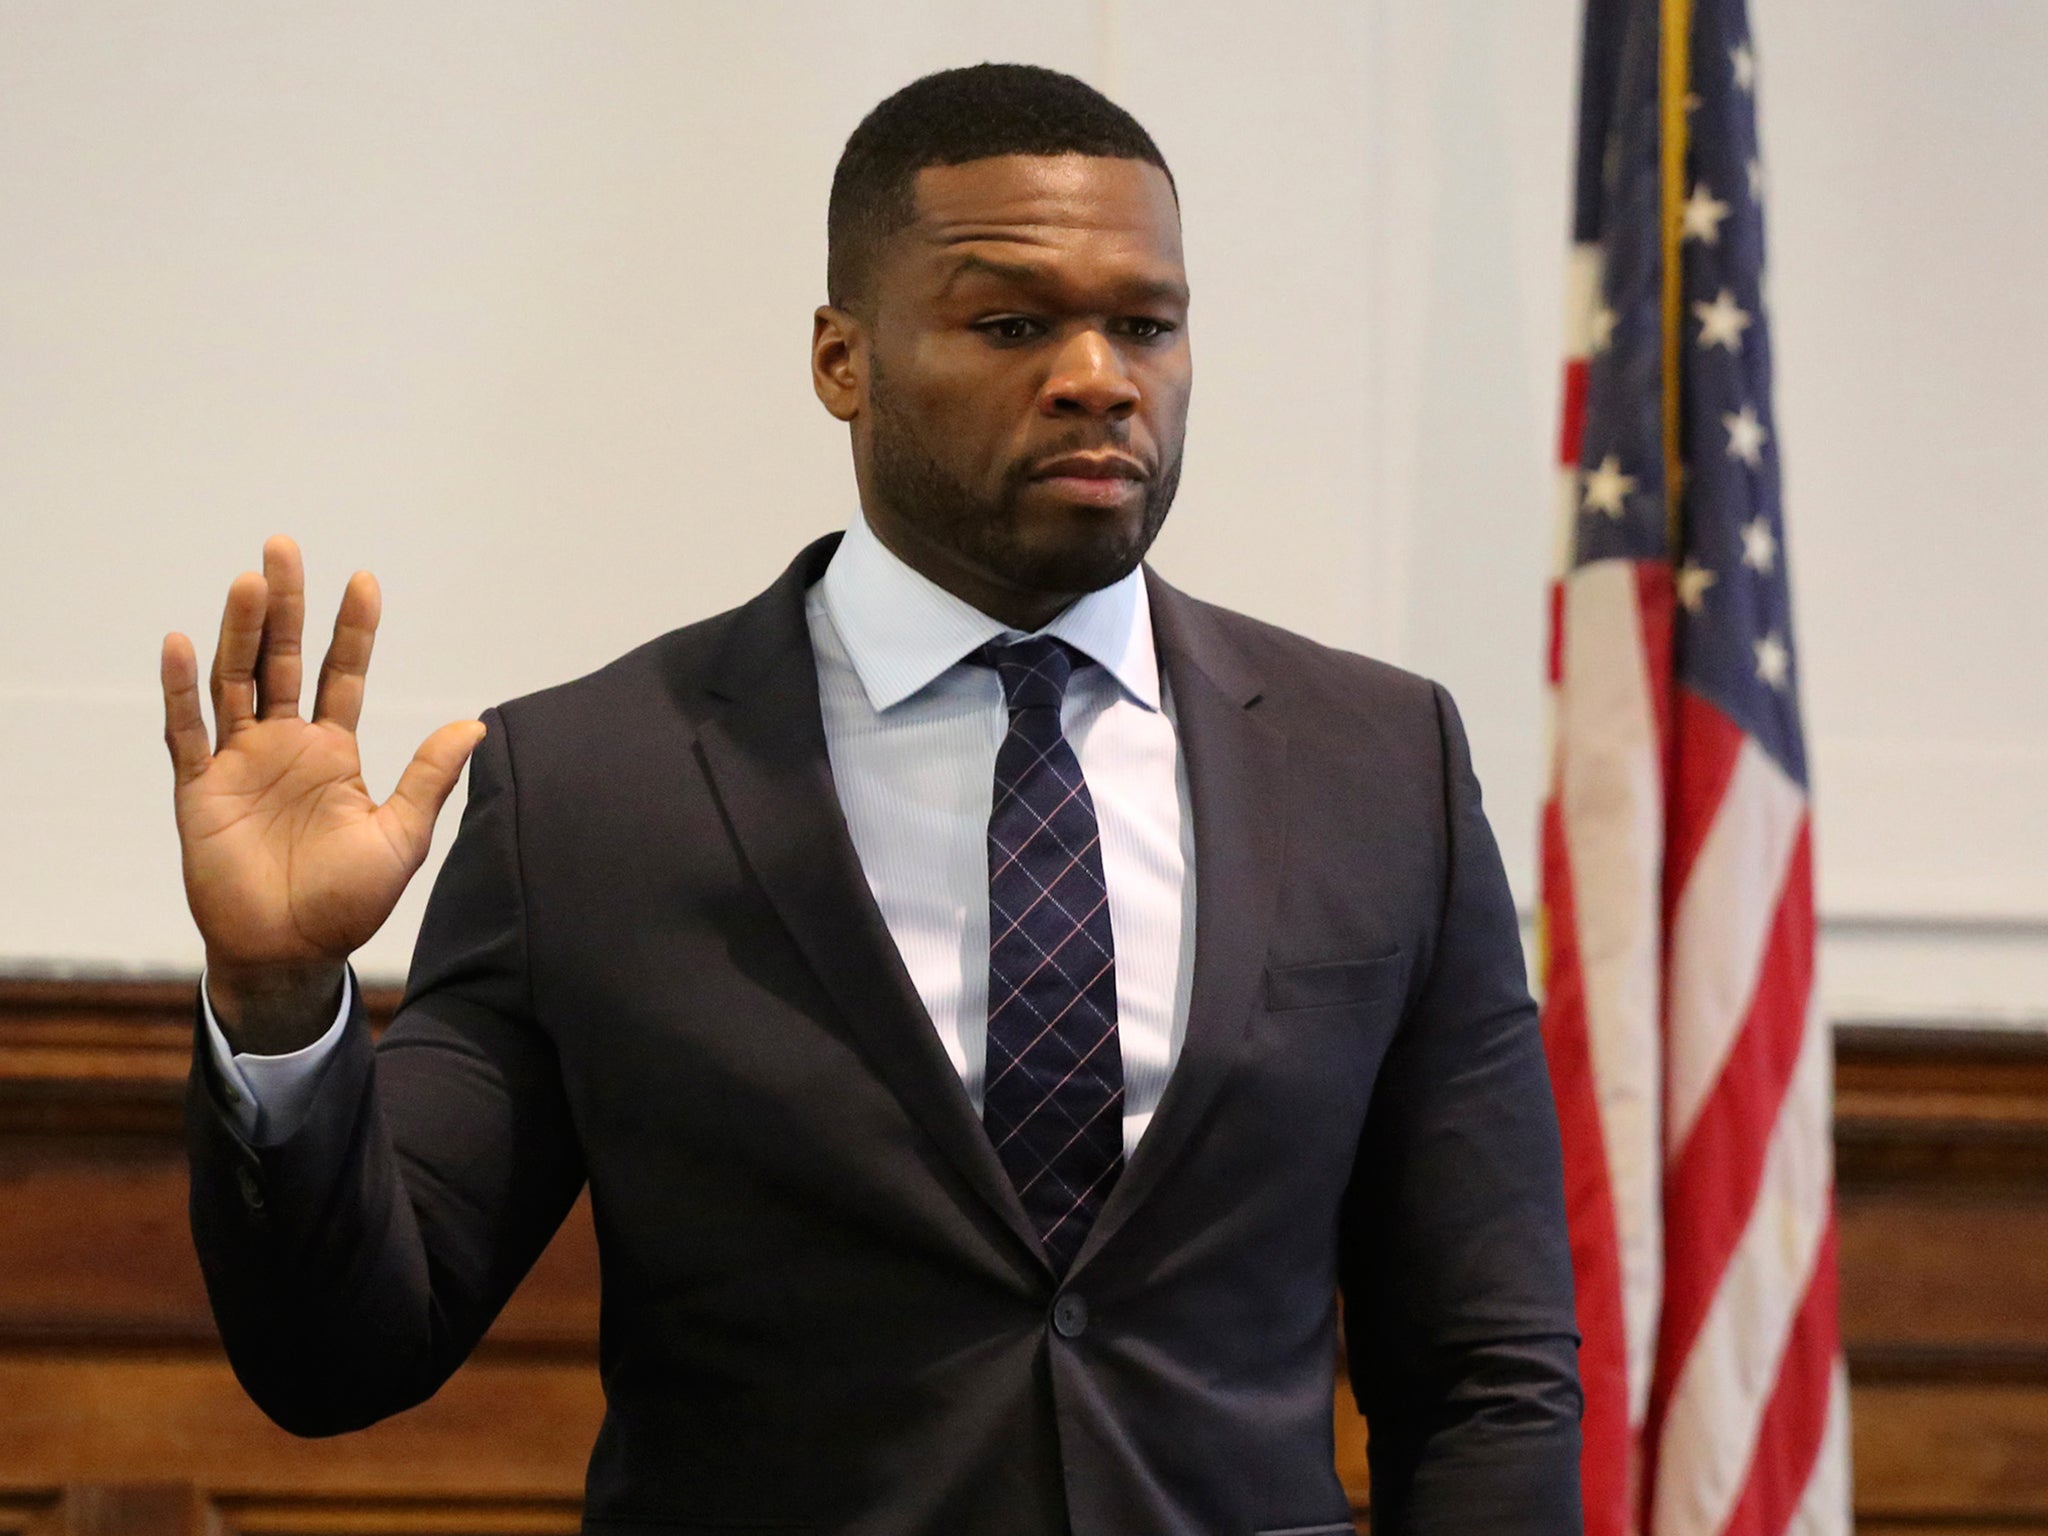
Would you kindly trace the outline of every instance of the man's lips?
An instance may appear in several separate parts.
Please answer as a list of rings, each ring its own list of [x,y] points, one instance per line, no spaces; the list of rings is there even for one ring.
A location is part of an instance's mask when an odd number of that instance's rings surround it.
[[[1030,478],[1066,500],[1104,507],[1120,506],[1138,496],[1150,473],[1140,461],[1112,451],[1061,456],[1037,467]]]
[[[1113,453],[1088,453],[1063,456],[1039,466],[1033,471],[1032,478],[1042,480],[1142,481],[1149,478],[1149,471],[1139,461],[1124,455]]]

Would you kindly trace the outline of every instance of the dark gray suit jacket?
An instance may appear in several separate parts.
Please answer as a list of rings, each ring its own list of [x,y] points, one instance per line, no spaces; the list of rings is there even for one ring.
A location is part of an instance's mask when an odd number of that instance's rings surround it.
[[[909,980],[859,868],[832,787],[802,600],[834,546],[823,540],[751,604],[663,637],[588,678],[502,706],[472,763],[468,807],[423,923],[404,1007],[379,1046],[353,1021],[301,1131],[262,1150],[237,1137],[201,1049],[190,1099],[193,1228],[228,1353],[251,1395],[284,1427],[313,1435],[361,1426],[428,1397],[472,1348],[588,1180],[601,1249],[606,1417],[588,1472],[586,1528],[607,1533],[778,1531],[873,1536],[1146,1536],[1350,1531],[1333,1459],[1331,1404],[1341,1282],[1354,1386],[1370,1422],[1375,1526],[1384,1533],[1575,1532],[1579,1527],[1573,1309],[1555,1116],[1509,897],[1455,712],[1433,684],[1189,599],[1153,577],[1149,595],[1188,770],[1201,898],[1186,1044],[1154,1118],[1065,1282],[1057,1282]]]

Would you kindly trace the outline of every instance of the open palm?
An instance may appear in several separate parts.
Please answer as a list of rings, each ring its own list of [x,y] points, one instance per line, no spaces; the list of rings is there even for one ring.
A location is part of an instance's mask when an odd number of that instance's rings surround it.
[[[475,721],[454,722],[433,733],[415,754],[389,799],[377,804],[362,780],[355,733],[381,604],[374,577],[360,571],[348,582],[320,674],[311,719],[299,715],[304,592],[301,556],[294,542],[281,536],[265,543],[263,574],[246,573],[230,587],[210,683],[216,730],[210,744],[201,707],[193,645],[183,634],[166,637],[161,658],[167,741],[175,776],[175,806],[188,902],[206,945],[210,970],[255,978],[336,968],[377,931],[428,852],[434,820],[484,729]]]

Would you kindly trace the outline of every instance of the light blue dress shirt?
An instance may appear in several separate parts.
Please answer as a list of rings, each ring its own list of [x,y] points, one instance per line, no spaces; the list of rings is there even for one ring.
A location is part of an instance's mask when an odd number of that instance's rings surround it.
[[[833,780],[862,870],[933,1026],[979,1115],[985,1056],[989,934],[986,838],[996,753],[1008,725],[998,675],[962,659],[991,639],[1020,636],[906,566],[857,517],[805,602]],[[1079,599],[1043,629],[1099,664],[1073,673],[1061,719],[1096,804],[1116,959],[1118,1030],[1126,1083],[1124,1139],[1127,1154],[1143,1135],[1181,1048],[1192,980],[1196,890],[1192,825],[1184,763],[1156,652],[1142,571]],[[234,1054],[207,1007],[208,1035],[242,1132],[260,1145],[282,1141],[301,1123],[349,1009],[346,986],[340,1016],[320,1040],[286,1057]]]

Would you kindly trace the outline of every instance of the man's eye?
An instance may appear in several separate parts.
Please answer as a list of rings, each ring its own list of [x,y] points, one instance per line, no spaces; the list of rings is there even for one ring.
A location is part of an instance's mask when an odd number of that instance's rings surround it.
[[[1141,316],[1127,319],[1124,324],[1125,331],[1139,341],[1155,341],[1163,339],[1172,333],[1175,328],[1171,323],[1154,318]]]
[[[1032,318],[1023,316],[1002,316],[979,322],[976,328],[995,339],[1008,342],[1019,342],[1030,339],[1039,334],[1041,329],[1040,323]]]

